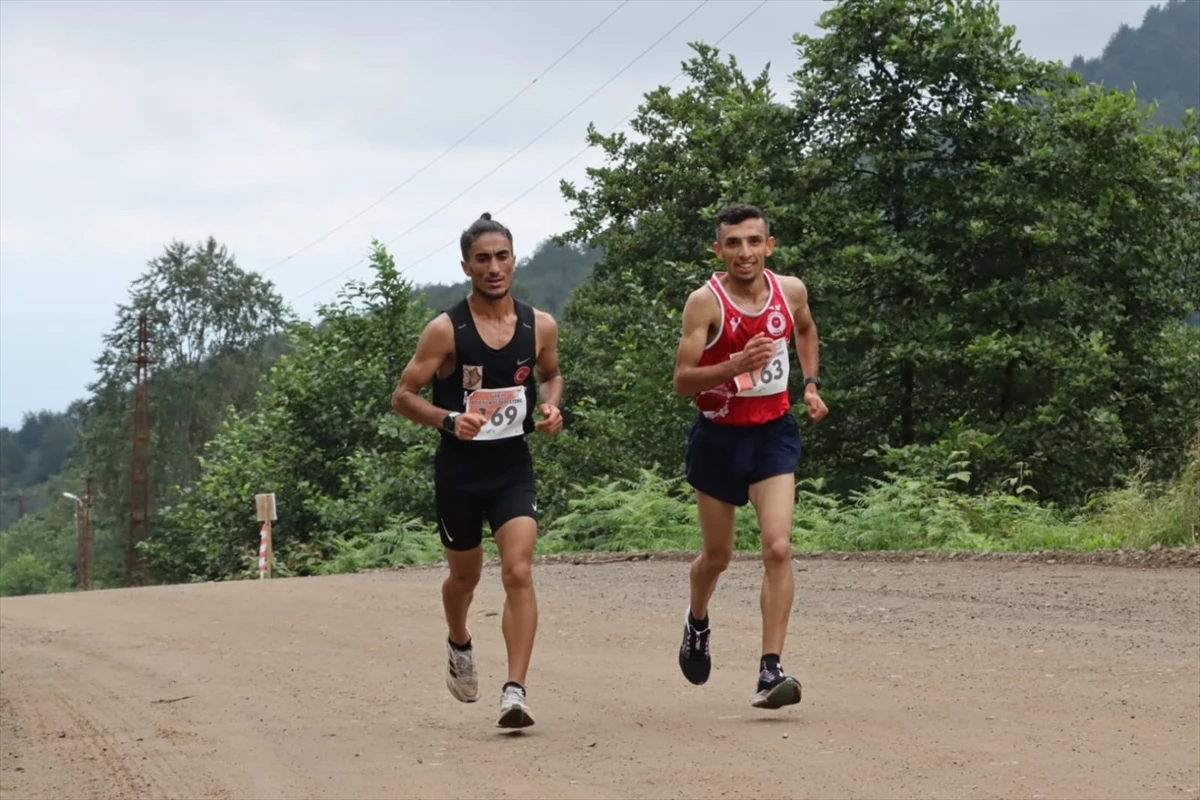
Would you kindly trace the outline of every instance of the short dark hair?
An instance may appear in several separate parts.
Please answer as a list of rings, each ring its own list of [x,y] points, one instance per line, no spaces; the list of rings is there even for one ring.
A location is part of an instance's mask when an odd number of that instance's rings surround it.
[[[726,206],[717,213],[715,231],[718,242],[721,236],[721,226],[726,225],[735,225],[749,219],[762,219],[768,236],[770,235],[770,225],[766,215],[760,208],[747,204],[738,203]]]
[[[460,247],[463,259],[467,260],[471,247],[476,239],[487,233],[502,233],[508,240],[511,248],[513,244],[513,238],[510,230],[498,221],[493,220],[490,213],[486,212],[462,233],[460,239]]]

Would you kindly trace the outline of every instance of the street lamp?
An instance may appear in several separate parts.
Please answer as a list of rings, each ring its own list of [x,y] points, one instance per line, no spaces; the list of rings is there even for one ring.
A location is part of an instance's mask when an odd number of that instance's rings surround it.
[[[76,539],[77,549],[77,563],[76,568],[77,572],[76,581],[80,580],[80,572],[82,568],[80,546],[82,541],[80,527],[83,507],[84,503],[79,497],[69,492],[63,492],[64,496],[77,502],[77,512],[75,516]]]

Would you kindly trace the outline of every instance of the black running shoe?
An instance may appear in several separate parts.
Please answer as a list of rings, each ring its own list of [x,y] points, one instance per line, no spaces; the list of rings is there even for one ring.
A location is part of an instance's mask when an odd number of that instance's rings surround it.
[[[757,691],[752,701],[752,706],[758,708],[775,709],[783,706],[800,703],[801,699],[801,684],[796,678],[786,675],[779,665],[761,669],[759,676]]]
[[[709,648],[709,640],[711,629],[711,623],[702,630],[696,630],[685,615],[685,623],[683,636],[679,652],[679,666],[686,679],[693,684],[702,685],[708,680],[711,670],[711,662]]]

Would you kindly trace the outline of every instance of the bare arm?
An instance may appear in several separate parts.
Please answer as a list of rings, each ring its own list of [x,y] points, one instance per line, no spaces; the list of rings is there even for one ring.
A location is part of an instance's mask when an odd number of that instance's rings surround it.
[[[799,278],[791,278],[787,283],[785,289],[792,311],[794,322],[793,331],[797,354],[804,377],[819,377],[819,342],[817,328],[809,309],[807,288]],[[804,390],[815,389],[815,387],[809,386]]]
[[[819,377],[819,345],[818,332],[809,308],[807,287],[797,278],[789,278],[783,287],[792,310],[794,323],[793,330],[797,353],[803,375],[807,377]],[[818,423],[828,415],[829,411],[816,386],[810,384],[804,386],[803,401],[808,410],[808,418],[814,423]]]
[[[560,370],[557,350],[558,338],[558,326],[553,316],[547,312],[536,311],[536,331],[540,341],[536,363],[536,372],[539,385],[539,401],[556,407],[560,406],[564,389],[563,379]]]
[[[432,381],[438,371],[454,351],[454,339],[452,325],[448,316],[442,313],[426,326],[418,340],[415,352],[404,370],[392,394],[391,405],[395,412],[414,422],[439,429],[449,410],[438,408],[420,396],[421,390]]]
[[[679,396],[692,396],[720,385],[732,379],[741,372],[738,359],[730,359],[723,363],[703,367],[697,366],[706,346],[710,327],[719,316],[719,307],[711,292],[702,288],[692,293],[686,302],[683,311],[683,328],[678,347],[673,380],[673,389]]]

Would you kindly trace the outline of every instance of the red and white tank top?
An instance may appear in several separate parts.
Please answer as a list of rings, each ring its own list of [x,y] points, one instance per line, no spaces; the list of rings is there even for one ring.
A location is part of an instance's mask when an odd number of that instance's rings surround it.
[[[721,363],[740,353],[750,339],[760,333],[776,340],[776,350],[770,361],[760,370],[743,374],[721,385],[697,394],[694,399],[698,409],[707,418],[718,423],[737,426],[747,426],[769,422],[787,413],[791,403],[788,388],[790,343],[793,330],[793,318],[786,298],[776,276],[769,270],[763,269],[770,290],[763,307],[752,312],[736,305],[725,290],[720,280],[723,273],[714,273],[706,283],[716,296],[721,310],[718,336],[706,346],[698,365],[705,366]]]

